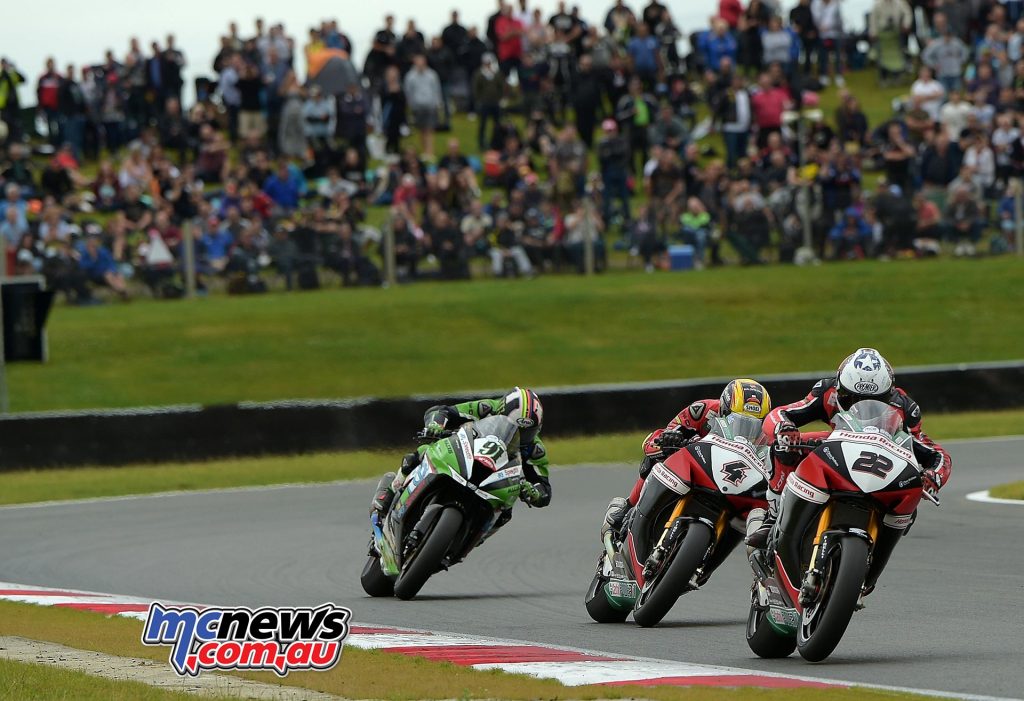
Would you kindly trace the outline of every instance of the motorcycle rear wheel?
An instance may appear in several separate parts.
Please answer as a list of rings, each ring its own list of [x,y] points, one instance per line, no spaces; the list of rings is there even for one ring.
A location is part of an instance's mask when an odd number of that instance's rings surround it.
[[[629,609],[619,609],[612,606],[603,587],[607,580],[599,571],[594,577],[587,592],[585,601],[587,612],[594,621],[600,623],[621,623],[625,621],[629,613]]]
[[[394,595],[394,583],[392,579],[383,572],[378,555],[369,556],[361,574],[360,580],[364,590],[369,596],[376,597],[388,597]]]
[[[654,583],[648,591],[642,592],[633,611],[634,622],[643,627],[652,627],[661,621],[682,594],[689,590],[689,584],[697,568],[701,565],[712,541],[712,530],[704,523],[696,521],[690,524],[670,562],[655,577]]]
[[[868,544],[859,537],[850,535],[841,538],[839,546],[830,556],[818,602],[804,610],[797,633],[797,651],[808,662],[820,662],[827,658],[839,644],[852,617],[867,573],[869,549]]]
[[[777,633],[766,619],[766,611],[759,608],[752,602],[748,616],[746,638],[750,650],[760,657],[770,659],[787,657],[795,650],[797,645],[795,636],[784,636]]]
[[[395,581],[394,590],[395,597],[405,600],[411,599],[418,593],[429,577],[440,569],[441,562],[463,523],[463,517],[460,511],[452,506],[443,510],[411,559],[404,564],[402,570]]]

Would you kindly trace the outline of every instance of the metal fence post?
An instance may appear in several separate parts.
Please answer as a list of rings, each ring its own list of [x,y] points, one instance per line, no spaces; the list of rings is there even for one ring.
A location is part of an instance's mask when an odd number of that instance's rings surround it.
[[[384,281],[384,287],[392,287],[396,285],[396,260],[394,231],[390,217],[382,228],[383,238],[383,247]]]
[[[1024,256],[1024,179],[1018,178],[1015,181],[1014,207],[1016,250],[1018,256]]]
[[[5,414],[9,412],[9,398],[6,367],[6,358],[3,328],[4,330],[4,321],[2,299],[2,293],[7,271],[6,241],[0,241],[0,255],[4,255],[0,263],[0,414]]]
[[[590,276],[594,275],[595,265],[595,239],[596,227],[593,216],[593,202],[589,198],[584,200],[584,220],[583,224],[584,240],[584,269],[585,275]]]
[[[195,298],[196,288],[196,268],[194,238],[193,239],[194,229],[192,219],[186,219],[183,224],[182,240],[183,246],[183,258],[185,285],[185,298],[190,299]]]

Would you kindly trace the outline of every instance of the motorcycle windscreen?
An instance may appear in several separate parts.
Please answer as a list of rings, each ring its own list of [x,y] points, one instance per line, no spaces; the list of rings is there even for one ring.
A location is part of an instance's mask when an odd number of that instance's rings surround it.
[[[848,411],[838,413],[833,417],[832,424],[835,430],[841,430],[856,433],[873,433],[882,432],[892,439],[903,427],[903,415],[894,407],[878,400],[862,400],[853,405]]]

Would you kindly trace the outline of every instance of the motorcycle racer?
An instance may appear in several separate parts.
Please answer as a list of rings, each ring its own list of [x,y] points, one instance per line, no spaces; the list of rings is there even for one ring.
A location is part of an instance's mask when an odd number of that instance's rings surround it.
[[[760,420],[765,418],[771,410],[771,399],[766,389],[757,381],[746,378],[739,378],[728,383],[718,399],[706,399],[695,401],[681,411],[662,429],[658,429],[648,435],[643,444],[644,456],[639,467],[639,476],[628,498],[614,497],[607,508],[601,536],[609,529],[620,530],[629,510],[636,506],[645,481],[656,463],[664,459],[690,442],[705,437],[710,429],[712,418],[723,418],[731,413],[743,414]]]
[[[891,366],[876,349],[860,347],[841,362],[835,375],[819,380],[804,399],[773,409],[764,421],[764,434],[774,439],[772,473],[769,478],[768,509],[766,513],[759,509],[752,510],[748,518],[747,541],[749,546],[760,549],[767,546],[769,535],[778,517],[778,503],[788,476],[806,455],[806,448],[797,447],[828,436],[827,432],[801,433],[798,427],[817,421],[829,422],[838,411],[847,410],[859,401],[870,399],[881,401],[894,407],[902,414],[905,431],[913,437],[914,454],[923,469],[924,491],[934,497],[949,479],[952,463],[948,452],[930,438],[922,430],[920,407],[905,391],[895,385],[895,376]],[[870,592],[903,531],[885,527],[874,550],[872,567],[867,579],[865,594]]]
[[[424,427],[420,435],[426,439],[440,439],[465,423],[496,415],[504,415],[514,420],[518,426],[519,454],[528,488],[524,486],[521,498],[531,506],[544,507],[550,503],[552,492],[549,480],[549,462],[545,447],[540,437],[543,419],[543,407],[537,394],[530,389],[515,387],[506,395],[496,398],[485,398],[453,405],[436,405],[427,409],[424,415]],[[398,472],[387,472],[380,480],[372,504],[372,509],[386,513],[397,491],[411,472],[419,464],[425,445],[418,450],[404,455]],[[511,516],[511,511],[506,511],[494,526],[494,530],[507,523]]]

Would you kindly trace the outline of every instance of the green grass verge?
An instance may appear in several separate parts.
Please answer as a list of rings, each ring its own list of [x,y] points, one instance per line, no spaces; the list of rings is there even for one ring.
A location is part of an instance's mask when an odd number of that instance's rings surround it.
[[[534,280],[420,284],[389,289],[326,290],[304,294],[273,294],[258,298],[216,297],[192,303],[141,302],[86,309],[62,307],[54,309],[50,325],[51,361],[45,365],[19,364],[8,369],[14,411],[202,402],[206,404],[291,397],[397,396],[418,393],[527,385],[540,386],[831,369],[853,349],[865,345],[879,347],[895,365],[1011,359],[1018,356],[1024,329],[1019,293],[1021,262],[1008,258],[979,261],[955,260],[850,263],[806,268],[780,267],[728,268],[685,274],[611,274],[590,279],[559,275]]]
[[[157,688],[139,682],[107,679],[49,665],[24,663],[0,659],[0,698],[21,701],[67,700],[72,701],[194,701],[198,698],[204,701],[237,701],[238,697],[198,695]]]
[[[1024,481],[1021,481],[1002,485],[995,487],[990,490],[990,496],[996,498],[1024,500]]]
[[[354,451],[305,455],[231,459],[192,463],[171,463],[118,467],[93,467],[0,473],[0,505],[64,499],[77,499],[173,491],[295,483],[312,483],[373,477],[395,468],[399,461],[399,452]],[[546,441],[554,466],[588,463],[632,463],[639,460],[641,442],[646,432],[628,433],[556,439]],[[1024,410],[927,416],[926,430],[938,440],[1024,433]]]
[[[484,671],[390,653],[346,648],[338,666],[331,671],[294,673],[282,680],[269,673],[247,673],[240,676],[266,682],[312,689],[348,698],[405,701],[415,699],[584,699],[588,700],[642,698],[663,701],[729,701],[738,697],[760,701],[878,701],[896,698],[922,698],[909,695],[863,689],[783,689],[777,690],[712,688],[644,687],[567,687],[557,682],[495,671]],[[168,649],[144,647],[139,641],[141,626],[139,621],[68,609],[50,608],[0,601],[0,635],[15,635],[108,654],[167,662]],[[32,699],[37,698],[94,698],[73,693],[63,694],[63,686],[37,695],[2,696],[4,674],[0,666],[0,698]]]

